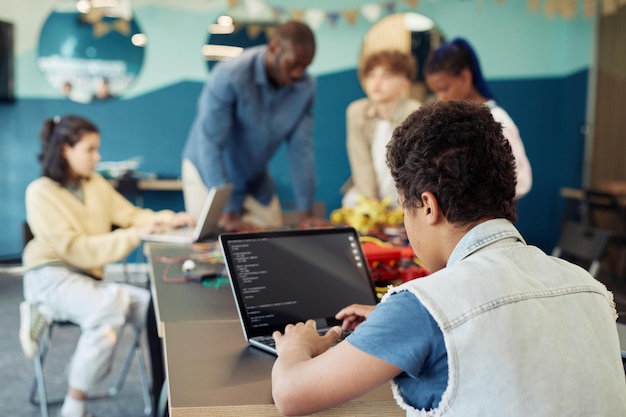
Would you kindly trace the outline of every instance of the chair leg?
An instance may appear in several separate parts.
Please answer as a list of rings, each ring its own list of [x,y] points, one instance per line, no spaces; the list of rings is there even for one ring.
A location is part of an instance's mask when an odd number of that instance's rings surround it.
[[[131,347],[117,381],[107,392],[109,397],[117,395],[121,390],[125,381],[132,364],[133,358],[136,359],[138,368],[142,392],[142,396],[144,401],[144,414],[147,416],[151,415],[153,407],[151,393],[151,388],[141,341],[142,341],[143,331],[134,331],[134,338]]]
[[[134,331],[134,338],[130,349],[116,383],[105,392],[98,394],[93,394],[88,398],[101,398],[112,397],[116,395],[121,391],[133,361],[136,358],[138,368],[142,393],[144,404],[144,414],[148,416],[152,415],[153,406],[151,394],[151,388],[141,341],[142,341],[143,332],[139,331]]]
[[[43,357],[38,353],[35,357],[34,361],[35,373],[35,383],[37,387],[39,399],[39,404],[42,417],[48,417],[48,404],[45,385],[44,383],[43,368]],[[34,393],[35,392],[31,391],[31,402],[35,403],[34,397]]]
[[[151,386],[148,375],[148,372],[143,351],[141,344],[137,344],[135,354],[137,360],[139,371],[140,381],[141,379],[142,394],[144,402],[144,415],[151,416],[153,411],[153,401],[151,393],[152,391]]]
[[[164,379],[159,398],[159,401],[157,409],[157,413],[156,417],[166,417],[168,401],[168,386],[167,379]]]
[[[600,268],[600,263],[598,260],[594,260],[591,264],[589,270],[589,272],[594,278],[597,277],[597,274]]]
[[[42,417],[49,417],[49,412],[48,407],[51,405],[57,405],[62,403],[64,399],[52,400],[48,400],[45,384],[44,373],[44,363],[49,347],[54,325],[53,323],[42,335],[38,345],[38,349],[33,361],[35,371],[35,375],[30,393],[30,402],[34,405],[39,405]]]
[[[105,391],[89,394],[88,399],[100,399],[112,397],[118,394],[121,390],[128,374],[134,358],[136,358],[138,366],[143,400],[144,402],[144,413],[147,417],[152,415],[153,407],[151,392],[151,388],[141,342],[142,338],[143,332],[139,331],[134,331],[134,338],[119,375],[114,385]],[[53,329],[55,324],[53,323],[43,335],[39,343],[38,351],[33,360],[35,369],[35,376],[30,394],[30,402],[35,405],[39,405],[41,410],[42,417],[49,417],[48,407],[51,405],[57,405],[62,403],[64,399],[54,400],[47,399],[43,367],[49,348]]]

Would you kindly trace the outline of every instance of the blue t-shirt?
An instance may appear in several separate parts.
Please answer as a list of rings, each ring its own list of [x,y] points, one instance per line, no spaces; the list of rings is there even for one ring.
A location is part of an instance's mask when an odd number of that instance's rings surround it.
[[[368,317],[347,339],[350,344],[359,349],[402,369],[404,372],[394,379],[404,400],[414,408],[429,410],[437,407],[447,386],[448,378],[447,354],[442,332],[430,314],[415,295],[406,290],[392,295],[384,302],[379,304]]]

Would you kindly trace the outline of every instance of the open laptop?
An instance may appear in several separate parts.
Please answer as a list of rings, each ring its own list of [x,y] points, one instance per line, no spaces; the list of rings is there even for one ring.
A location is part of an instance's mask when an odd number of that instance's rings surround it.
[[[142,236],[142,240],[153,242],[178,243],[193,243],[205,241],[211,239],[217,239],[219,232],[219,221],[223,213],[224,208],[229,200],[233,187],[231,183],[226,185],[213,187],[210,189],[202,210],[195,227],[184,227],[171,229],[163,233],[146,235]]]
[[[271,335],[276,330],[284,331],[285,325],[312,319],[316,320],[318,331],[323,334],[328,328],[340,324],[334,317],[339,310],[353,303],[373,305],[378,301],[356,230],[352,228],[328,228],[326,229],[290,230],[219,235],[227,269],[245,337],[251,345],[272,353],[276,353]]]

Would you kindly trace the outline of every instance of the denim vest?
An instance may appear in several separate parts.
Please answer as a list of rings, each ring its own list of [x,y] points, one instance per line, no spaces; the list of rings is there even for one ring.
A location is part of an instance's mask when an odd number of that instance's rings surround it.
[[[458,243],[448,261],[447,267],[427,277],[415,280],[390,290],[383,301],[393,292],[407,290],[414,294],[429,311],[443,332],[448,358],[448,385],[437,408],[429,411],[415,409],[404,401],[396,384],[392,382],[394,397],[407,416],[496,416],[501,417],[626,416],[626,386],[615,322],[616,315],[612,294],[583,269],[557,258],[548,256],[535,247],[528,246],[514,226],[507,220],[498,219],[485,222],[471,229]]]

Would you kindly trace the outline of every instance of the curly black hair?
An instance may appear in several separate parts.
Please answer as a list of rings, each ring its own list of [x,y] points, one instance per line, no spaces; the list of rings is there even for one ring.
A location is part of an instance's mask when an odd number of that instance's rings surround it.
[[[515,196],[516,177],[515,162],[509,142],[503,135],[501,125],[494,120],[489,109],[485,105],[458,101],[447,101],[424,105],[412,114],[395,130],[387,149],[387,162],[405,209],[411,210],[423,205],[421,196],[424,191],[431,191],[436,198],[446,219],[452,223],[468,223],[491,218],[505,218],[513,222],[517,219]]]

